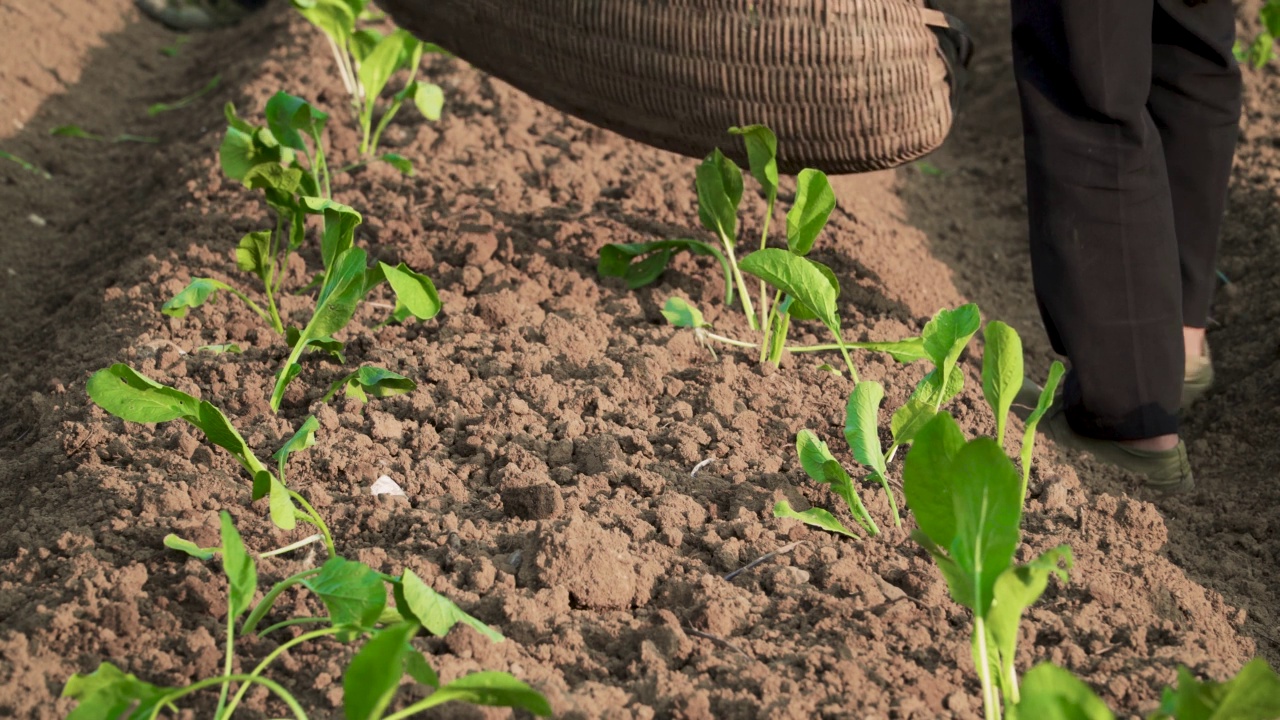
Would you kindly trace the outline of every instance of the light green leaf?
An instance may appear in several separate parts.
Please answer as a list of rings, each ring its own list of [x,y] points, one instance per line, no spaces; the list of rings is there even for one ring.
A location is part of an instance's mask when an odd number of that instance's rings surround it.
[[[829,486],[834,493],[844,499],[856,521],[872,536],[878,535],[879,531],[874,521],[866,510],[849,475],[831,453],[827,445],[813,433],[806,429],[797,433],[796,448],[802,466],[808,476],[816,482]]]
[[[124,364],[115,364],[94,374],[87,383],[86,390],[92,401],[107,412],[129,422],[142,423],[159,423],[181,418],[194,418],[198,416],[200,401],[190,395],[155,382]]]
[[[948,477],[954,485],[952,494],[956,516],[956,534],[949,547],[950,555],[963,574],[964,584],[950,587],[954,600],[985,618],[991,605],[996,580],[1010,566],[1019,541],[1021,512],[1018,495],[1019,480],[1017,472],[999,445],[989,438],[981,437],[967,443],[952,462]]]
[[[106,139],[104,137],[89,132],[77,125],[72,124],[54,127],[50,132],[51,136],[68,137],[94,140],[101,141]]]
[[[440,119],[445,101],[443,90],[437,84],[422,82],[414,82],[411,86],[412,91],[411,96],[415,105],[423,116],[433,122]]]
[[[218,354],[226,353],[237,354],[242,354],[243,351],[238,344],[232,343],[217,344],[200,346],[197,350],[206,350]]]
[[[860,463],[870,468],[884,478],[887,474],[886,464],[878,434],[878,411],[884,396],[883,385],[874,381],[863,381],[858,383],[850,394],[847,402],[844,435],[852,451],[854,458]]]
[[[232,619],[237,618],[251,606],[257,583],[257,575],[253,559],[246,551],[240,535],[227,512],[220,512],[223,562],[224,570],[229,582],[229,614]]]
[[[1272,720],[1280,717],[1280,679],[1264,658],[1258,657],[1247,663],[1235,677],[1225,682],[1199,682],[1185,666],[1179,666],[1177,688],[1165,690],[1159,710],[1152,716],[1153,720]]]
[[[343,677],[343,707],[346,720],[377,720],[393,700],[405,671],[405,655],[411,648],[408,641],[419,631],[418,623],[405,622],[377,631],[352,660]]]
[[[375,29],[369,28],[355,31],[351,36],[349,46],[352,53],[358,62],[363,62],[370,52],[383,40],[384,36],[381,32]]]
[[[307,213],[323,215],[324,228],[321,241],[322,261],[326,270],[330,269],[337,258],[353,246],[355,229],[362,221],[362,215],[349,206],[326,199],[314,197],[304,197],[301,204]]]
[[[350,5],[342,0],[311,0],[302,4],[295,0],[294,5],[301,13],[305,17],[332,38],[339,47],[344,47],[347,41],[355,31],[355,25],[356,13],[352,12]]]
[[[406,569],[395,589],[397,605],[402,614],[409,613],[429,632],[437,636],[443,637],[459,622],[469,625],[493,642],[502,642],[505,638],[501,634],[484,623],[461,610],[456,604],[434,590],[419,578],[410,570]]]
[[[412,162],[407,158],[396,153],[388,153],[381,154],[380,159],[389,164],[406,176],[414,176],[414,168]]]
[[[840,325],[836,307],[837,291],[833,289],[828,279],[814,262],[777,248],[767,248],[752,253],[741,260],[738,266],[741,270],[761,278],[774,287],[794,297],[796,301],[802,303],[838,337],[840,333]]]
[[[1010,712],[1010,720],[1115,720],[1115,716],[1088,686],[1065,670],[1044,661],[1034,667],[1022,678],[1021,701],[1014,712]]]
[[[201,560],[208,560],[216,556],[221,548],[202,548],[190,541],[184,539],[174,534],[170,533],[165,536],[163,542],[165,546],[171,549],[180,551]]]
[[[380,261],[379,265],[388,283],[395,292],[397,298],[396,311],[406,310],[408,314],[423,321],[433,318],[440,312],[442,305],[434,284],[427,276],[414,272],[402,262],[394,267]]]
[[[401,66],[406,40],[413,41],[413,37],[403,30],[397,30],[381,40],[368,54],[360,64],[357,74],[366,94],[366,108],[371,108],[372,101],[380,96],[392,74]]]
[[[460,701],[475,705],[494,707],[512,707],[521,708],[538,716],[552,716],[551,707],[542,695],[505,672],[484,671],[467,675],[438,689],[417,706],[423,710],[452,701]]]
[[[78,705],[67,715],[67,720],[117,720],[125,716],[130,720],[146,717],[160,699],[171,690],[138,680],[134,674],[127,674],[109,662],[102,662],[91,675],[74,674],[66,684],[60,696],[75,699]]]
[[[318,595],[328,610],[331,624],[335,626],[350,626],[371,630],[381,617],[387,602],[386,586],[380,574],[363,564],[338,557],[332,557],[322,566],[319,575],[304,581],[305,585]]]
[[[1063,545],[1047,551],[1028,564],[1008,568],[996,580],[992,605],[986,617],[986,630],[994,641],[1001,687],[1005,691],[1005,703],[1012,704],[1014,700],[1013,693],[1016,686],[1015,658],[1018,639],[1018,628],[1025,610],[1037,602],[1046,588],[1051,574],[1056,575],[1062,583],[1067,581],[1067,570],[1071,568],[1073,559],[1069,547]]]
[[[327,114],[316,109],[305,100],[282,91],[276,93],[266,104],[265,111],[268,127],[282,145],[301,152],[306,152],[307,148],[300,130],[312,138],[322,132],[328,118]]]
[[[744,188],[740,169],[717,148],[698,167],[696,173],[696,184],[699,206],[699,216],[703,226],[730,245],[736,244],[737,230],[737,214]]]
[[[189,309],[201,306],[207,302],[211,303],[216,300],[216,293],[220,290],[231,290],[230,286],[225,283],[213,279],[196,277],[192,279],[191,283],[161,307],[161,312],[166,315],[178,318],[186,317]]]
[[[1037,406],[1026,420],[1020,455],[1022,471],[1020,494],[1023,504],[1025,500],[1031,469],[1036,430],[1039,423],[1051,405],[1059,383],[1065,372],[1065,368],[1061,362],[1055,360],[1051,366],[1046,383],[1039,397]]]
[[[795,511],[785,499],[774,505],[774,516],[778,518],[798,520],[808,525],[854,538],[860,537],[855,533],[849,530],[836,518],[829,512],[821,508],[814,508],[801,512]]]
[[[791,318],[798,320],[814,320],[819,319],[818,315],[801,302],[795,302],[791,295],[783,296],[793,301],[784,309]],[[819,262],[810,260],[813,265],[821,272],[837,297],[840,293],[840,285],[838,279],[829,267]],[[779,312],[784,311],[780,308]]]
[[[945,385],[949,386],[953,370],[960,355],[980,326],[981,318],[978,308],[975,304],[970,303],[954,309],[944,309],[938,312],[922,331],[925,352],[933,361]]]
[[[275,268],[275,260],[271,252],[271,230],[265,230],[248,233],[239,241],[235,254],[237,266],[240,270],[252,273],[265,283],[269,283]]]
[[[406,377],[385,369],[371,366],[365,366],[332,384],[322,401],[326,402],[345,389],[347,395],[365,403],[370,395],[379,398],[389,397],[410,392],[418,386],[414,381]]]
[[[253,166],[245,174],[241,181],[251,189],[258,189],[266,191],[268,202],[278,210],[288,211],[293,205],[293,196],[297,194],[303,182],[304,173],[302,169],[297,167],[285,167],[275,162],[265,162]]]
[[[438,676],[428,663],[421,653],[410,646],[405,655],[405,672],[417,682],[434,688],[439,687],[440,683]]]
[[[308,416],[293,435],[272,457],[277,461],[280,477],[285,478],[285,466],[289,457],[292,453],[312,447],[316,441],[315,434],[319,427],[319,421],[313,416]]]
[[[675,252],[687,250],[697,255],[716,257],[725,275],[726,291],[726,304],[732,304],[733,283],[731,269],[723,253],[713,245],[690,239],[675,239],[641,243],[616,243],[601,247],[597,268],[600,277],[622,277],[630,289],[637,289],[657,281],[669,263]],[[637,258],[646,257],[644,261],[636,262]]]
[[[793,254],[803,256],[809,253],[836,205],[836,199],[826,175],[820,171],[807,168],[801,171],[797,178],[797,193],[795,201],[787,216],[787,232],[788,246]]]
[[[269,482],[269,511],[273,524],[282,530],[289,531],[294,530],[297,524],[296,518],[297,509],[286,487],[277,479],[266,472]]]
[[[668,299],[661,312],[666,319],[675,327],[698,328],[706,327],[707,325],[702,314],[696,307],[679,297],[673,297]]]
[[[1022,344],[1019,336],[1013,328],[1000,321],[994,321],[988,324],[984,332],[985,348],[982,371],[984,396],[994,413],[997,421],[997,441],[1003,444],[1008,414],[1022,383],[1024,366]]]
[[[856,348],[888,353],[898,363],[909,364],[929,357],[924,350],[923,338],[917,337],[898,341],[860,342],[850,342],[845,344],[849,348]]]
[[[734,127],[729,130],[730,134],[743,137],[748,156],[751,174],[765,190],[770,203],[776,198],[779,181],[779,174],[776,160],[777,150],[777,137],[767,126],[757,124],[743,127]]]
[[[920,529],[938,546],[950,547],[955,538],[957,526],[955,503],[953,497],[955,485],[961,481],[952,475],[953,462],[965,445],[965,439],[962,432],[949,413],[941,412],[924,425],[906,456],[903,467],[904,494]]]

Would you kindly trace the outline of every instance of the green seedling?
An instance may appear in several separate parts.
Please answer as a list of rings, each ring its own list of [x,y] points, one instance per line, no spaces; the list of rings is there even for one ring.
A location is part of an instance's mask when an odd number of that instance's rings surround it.
[[[334,545],[327,526],[305,498],[285,485],[284,462],[290,453],[311,445],[315,441],[311,436],[319,424],[311,417],[275,456],[279,461],[279,476],[272,474],[249,448],[243,438],[221,411],[212,404],[152,380],[123,364],[117,364],[93,374],[87,384],[87,392],[93,402],[109,413],[126,421],[147,424],[184,420],[199,429],[211,443],[226,450],[249,475],[253,482],[252,500],[269,497],[270,516],[274,524],[282,530],[294,530],[298,519],[315,526],[320,532],[330,555],[335,554]]]
[[[190,94],[171,103],[157,103],[148,107],[147,112],[148,116],[154,116],[162,113],[185,108],[217,88],[220,83],[220,75],[215,75],[212,79],[205,84],[202,88]]]
[[[417,387],[414,381],[401,375],[382,368],[366,366],[360,368],[332,384],[322,399],[323,402],[328,402],[341,392],[363,403],[368,401],[369,396],[380,398],[389,397],[410,392]]]
[[[46,170],[17,156],[6,151],[0,150],[0,158],[8,160],[17,164],[25,170],[40,175],[46,179],[52,179],[52,175]]]
[[[236,354],[241,354],[244,352],[237,343],[223,343],[221,344],[214,344],[201,346],[196,350],[202,350],[211,352],[215,354],[221,354],[225,353]]]
[[[1256,69],[1260,69],[1270,62],[1275,56],[1275,39],[1280,36],[1280,0],[1268,0],[1260,7],[1258,16],[1262,26],[1261,31],[1247,47],[1238,39],[1232,48],[1236,58],[1239,62],[1248,64]]]
[[[325,34],[357,116],[361,135],[360,155],[364,159],[344,169],[354,169],[376,158],[387,162],[406,174],[413,174],[412,165],[407,159],[393,153],[377,154],[383,132],[406,101],[411,101],[428,120],[438,120],[444,104],[443,91],[438,85],[415,80],[424,53],[444,53],[440,47],[418,40],[406,31],[398,29],[385,37],[375,29],[357,29],[358,20],[367,18],[367,0],[293,0],[294,7]],[[388,107],[374,126],[377,102],[394,74],[402,70],[408,70],[408,78],[403,89],[391,96]]]
[[[827,445],[809,430],[802,430],[797,434],[796,449],[802,466],[808,476],[814,481],[828,486],[834,493],[845,501],[855,521],[871,536],[879,535],[879,528],[864,506],[849,474],[831,452]],[[827,511],[818,509],[796,514],[787,503],[779,503],[775,508],[775,516],[796,519],[811,525],[856,538],[855,533],[847,529]]]
[[[176,57],[180,52],[182,47],[190,41],[190,37],[186,35],[178,35],[171,45],[160,48],[159,52],[168,57]]]
[[[225,660],[222,674],[178,688],[161,687],[143,681],[103,661],[94,673],[70,677],[61,695],[78,701],[69,720],[107,719],[153,720],[164,710],[180,713],[179,702],[201,690],[219,688],[219,698],[214,717],[220,720],[232,718],[250,688],[260,685],[287,707],[294,718],[305,720],[307,713],[290,691],[264,675],[274,662],[294,647],[328,638],[340,642],[364,641],[343,675],[343,708],[346,718],[365,720],[400,720],[453,700],[486,706],[521,708],[538,716],[550,716],[551,708],[542,695],[507,673],[477,672],[444,685],[412,640],[422,629],[441,637],[459,622],[472,626],[494,642],[502,642],[502,635],[465,612],[407,570],[399,577],[384,575],[361,563],[334,556],[320,567],[300,572],[274,585],[256,604],[258,569],[229,515],[223,511],[221,518],[221,547],[204,549],[166,538],[166,545],[207,560],[220,555],[228,587]],[[282,628],[301,625],[321,625],[282,642],[248,672],[234,673],[236,639],[255,633],[258,624],[285,590],[304,587],[324,605],[327,616],[286,619],[255,634],[266,635]],[[428,697],[389,713],[398,689],[404,677],[434,689]],[[389,607],[388,584],[396,604]],[[238,630],[236,623],[248,613]]]
[[[105,142],[109,141],[113,143],[132,142],[154,144],[160,142],[159,138],[142,136],[125,133],[119,134],[109,140],[103,136],[89,132],[80,126],[72,124],[55,127],[49,132],[52,136],[77,138]]]
[[[621,277],[630,289],[637,289],[654,283],[665,269],[676,252],[686,250],[698,255],[715,257],[721,265],[725,275],[726,291],[726,304],[733,304],[733,271],[723,253],[715,246],[704,242],[688,239],[676,239],[639,243],[619,243],[606,245],[601,249],[597,267],[598,274],[602,277]]]

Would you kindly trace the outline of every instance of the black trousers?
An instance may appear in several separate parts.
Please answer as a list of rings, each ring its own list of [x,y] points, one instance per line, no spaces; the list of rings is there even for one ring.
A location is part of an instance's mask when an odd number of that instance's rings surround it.
[[[1241,112],[1241,76],[1233,54],[1235,18],[1231,0],[1089,0],[1012,0],[1013,61],[1023,115],[1032,267],[1038,304],[1055,350],[1068,358],[1071,366],[1064,388],[1068,423],[1083,436],[1115,440],[1142,439],[1176,432],[1185,361],[1182,326],[1205,327],[1216,280],[1215,259]]]

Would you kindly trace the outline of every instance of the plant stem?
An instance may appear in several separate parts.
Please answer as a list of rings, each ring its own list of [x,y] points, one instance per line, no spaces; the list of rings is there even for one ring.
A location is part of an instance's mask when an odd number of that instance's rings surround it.
[[[722,234],[721,239],[726,249],[732,270],[740,295],[744,310],[748,318],[750,327],[754,331],[760,331],[759,322],[755,315],[749,292],[737,263],[733,245],[726,236]]]
[[[297,645],[310,640],[335,634],[342,631],[338,628],[330,627],[301,635],[282,644],[264,658],[248,676],[250,678],[258,678],[274,660],[289,649]],[[239,689],[237,693],[232,699],[226,710],[226,714],[222,719],[229,718],[250,686],[246,681]]]
[[[326,31],[325,36],[328,41],[337,63],[341,78],[347,91],[353,98],[357,98],[357,91],[344,53],[338,46],[332,37]]]
[[[252,634],[256,626],[270,609],[280,594],[293,585],[309,577],[320,574],[321,568],[313,568],[293,575],[279,582],[267,593],[250,614],[241,627],[241,635]]]
[[[985,720],[999,720],[1001,716],[999,702],[991,676],[989,657],[985,629],[985,619],[975,614],[974,627],[975,642],[978,649],[978,667],[982,688]]]
[[[778,330],[774,328],[775,322],[779,322],[778,317],[777,308],[783,293],[779,290],[775,294],[773,302],[765,319],[765,328],[766,332],[761,345],[760,361],[763,362],[769,359],[771,344],[770,339]],[[765,284],[763,280],[761,281],[762,291],[762,307],[767,299],[767,295],[765,292]],[[766,314],[762,312],[762,316]]]
[[[895,497],[887,479],[876,471],[875,475],[876,479],[881,485],[885,492],[893,514],[894,523],[895,527],[901,527],[900,513],[897,506]]]
[[[312,518],[316,527],[320,530],[324,537],[325,544],[330,557],[336,556],[336,551],[332,537],[328,528],[319,515],[308,501],[300,494],[292,490],[288,490],[290,496],[302,504],[305,510]]]
[[[276,556],[287,553],[305,546],[323,538],[323,534],[314,534],[304,539],[291,544],[259,555],[260,558],[267,558]]]
[[[273,322],[272,318],[255,303],[243,293],[231,286],[224,283],[220,283],[221,287],[240,299],[252,310],[260,316],[264,320],[268,322]]]
[[[259,632],[259,636],[263,636],[268,635],[274,631],[288,627],[305,624],[310,624],[329,621],[328,617],[307,617],[303,618],[296,618],[280,622],[270,626]]]
[[[227,630],[226,649],[224,665],[224,676],[230,676],[232,672],[234,653],[234,625],[235,617],[229,609],[227,621]],[[214,716],[216,720],[224,720],[223,711],[226,703],[230,680],[222,682],[218,704]]]
[[[839,348],[842,355],[851,374],[851,379],[855,384],[859,382],[859,376],[846,347],[837,331],[836,337],[839,344]]]
[[[278,696],[289,708],[298,720],[307,720],[307,716],[304,710],[292,695],[277,683],[269,679],[240,674],[241,675],[226,675],[200,681],[164,696],[158,700],[148,716],[149,720],[156,720],[162,707],[169,706],[175,701],[180,698],[221,682],[241,682],[262,684]]]
[[[329,171],[320,132],[314,125],[311,132],[313,141],[315,148],[315,158],[313,162],[313,171],[317,173],[321,178],[323,183],[323,191],[326,199],[332,200]]]
[[[768,233],[774,209],[776,198],[776,192],[770,192],[767,204],[767,210],[764,218],[760,244],[761,251],[767,247]],[[760,283],[760,317],[766,331],[771,327],[765,319],[772,317],[767,294],[767,283],[761,278]],[[768,346],[767,335],[763,345]]]
[[[758,347],[757,344],[730,338],[707,331],[702,328],[698,328],[703,337],[733,346],[754,349]]]

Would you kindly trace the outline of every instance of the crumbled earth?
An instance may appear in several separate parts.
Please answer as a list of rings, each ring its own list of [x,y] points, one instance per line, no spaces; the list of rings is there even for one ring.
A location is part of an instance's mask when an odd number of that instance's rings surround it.
[[[508,637],[495,645],[467,626],[419,643],[446,680],[477,669],[506,670],[545,692],[560,718],[974,718],[981,709],[967,641],[971,623],[905,525],[893,528],[884,493],[867,485],[862,495],[885,531],[879,539],[848,540],[772,517],[776,501],[848,512],[804,475],[794,454],[795,432],[808,427],[838,448],[849,381],[804,355],[763,367],[749,351],[708,350],[658,312],[672,294],[692,300],[722,334],[750,337],[741,311],[724,307],[724,278],[709,258],[680,257],[655,286],[635,291],[595,274],[602,245],[698,234],[692,161],[644,147],[566,117],[452,59],[430,59],[426,74],[446,89],[446,113],[436,124],[405,110],[388,132],[388,144],[417,165],[414,178],[377,164],[340,176],[334,195],[365,215],[356,240],[380,261],[405,263],[435,279],[445,308],[433,321],[379,327],[391,298],[366,303],[346,332],[346,367],[313,353],[276,415],[267,402],[286,345],[232,297],[170,319],[157,308],[197,275],[250,287],[231,255],[240,235],[268,226],[267,208],[216,166],[226,101],[253,118],[280,88],[301,94],[333,112],[328,137],[335,166],[355,159],[357,138],[326,43],[282,2],[249,26],[192,37],[173,58],[159,52],[175,35],[141,19],[127,0],[103,0],[90,14],[65,1],[0,8],[0,147],[50,171],[52,181],[0,160],[1,263],[0,492],[0,716],[64,717],[72,703],[57,697],[66,679],[107,659],[153,683],[177,685],[219,673],[226,594],[220,568],[164,549],[166,533],[217,545],[219,509],[230,510],[250,546],[265,550],[305,536],[274,530],[238,465],[183,424],[127,425],[89,404],[83,386],[91,372],[118,361],[220,406],[264,459],[310,414],[321,422],[317,445],[290,460],[289,481],[328,520],[342,554],[392,574],[407,568]],[[1205,677],[1226,677],[1257,653],[1280,660],[1278,494],[1274,475],[1277,383],[1277,248],[1275,71],[1248,72],[1249,100],[1221,266],[1232,285],[1220,296],[1211,333],[1221,384],[1187,420],[1200,488],[1182,499],[1157,499],[1088,460],[1038,448],[1022,558],[1065,542],[1077,558],[1069,584],[1054,583],[1025,619],[1020,666],[1047,658],[1077,672],[1127,718],[1149,711],[1181,662]],[[937,309],[970,301],[1021,330],[1036,374],[1052,359],[1034,311],[1026,261],[1018,121],[1001,3],[967,0],[956,7],[979,37],[973,79],[952,141],[929,161],[942,176],[912,168],[833,180],[841,204],[813,255],[838,272],[849,339],[893,339],[917,333]],[[275,673],[319,717],[339,717],[347,647],[322,641],[290,652]],[[417,380],[416,392],[369,402],[319,400],[329,384],[362,363],[385,367]],[[995,430],[980,390],[978,343],[962,358],[967,388],[951,409],[970,435]],[[902,403],[922,371],[875,354],[856,354],[861,376],[886,383],[888,408]],[[47,134],[70,122],[110,137],[123,132],[159,138],[159,144],[102,143]],[[216,72],[220,86],[190,107],[148,118],[145,107],[201,88]],[[264,583],[315,565],[321,559],[305,552],[261,562]],[[272,618],[316,613],[312,600],[288,593]],[[320,261],[310,244],[290,270],[297,289]],[[290,294],[281,311],[296,324],[307,320],[312,298]],[[278,717],[283,709],[250,692],[246,717]],[[446,705],[438,717],[507,717],[512,713]],[[256,661],[279,641],[248,638],[240,662]],[[764,201],[748,192],[746,234],[757,234]],[[372,497],[368,488],[386,474],[407,494]],[[802,325],[794,342],[826,342],[821,327]],[[727,581],[725,575],[784,547],[789,549]],[[217,342],[240,345],[239,356],[197,349]]]

